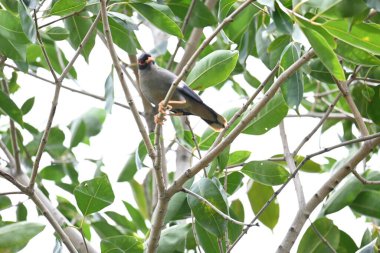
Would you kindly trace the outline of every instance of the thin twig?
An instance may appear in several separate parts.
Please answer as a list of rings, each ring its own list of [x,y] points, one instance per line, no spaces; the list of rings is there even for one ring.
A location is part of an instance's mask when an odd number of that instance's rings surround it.
[[[10,124],[11,142],[13,151],[13,155],[15,163],[16,172],[17,174],[21,173],[21,164],[19,155],[19,151],[17,135],[17,130],[15,125],[13,119],[10,118],[9,122]],[[4,90],[7,95],[9,95],[8,83],[7,83],[6,79],[4,79],[2,80],[3,88]]]
[[[20,191],[13,191],[9,192],[4,192],[0,193],[0,196],[12,195],[25,194],[24,192]]]
[[[341,94],[338,94],[338,95],[334,100],[329,106],[327,110],[323,115],[319,122],[318,123],[304,139],[303,139],[292,153],[293,156],[296,156],[301,148],[303,147],[306,142],[310,140],[310,139],[320,127],[329,117],[330,114],[334,108],[336,104],[339,100],[341,96]]]
[[[367,82],[374,83],[380,83],[380,80],[376,79],[368,78],[356,77],[355,80]]]
[[[284,121],[282,121],[279,126],[280,134],[284,152],[285,159],[289,168],[291,173],[293,173],[296,169],[296,164],[293,156],[290,152],[287,138],[284,123]],[[305,198],[304,194],[303,189],[299,175],[300,174],[296,174],[294,178],[294,184],[300,209],[303,209],[305,205]]]
[[[354,175],[362,184],[367,185],[378,185],[380,184],[380,180],[376,181],[374,181],[368,180],[363,177],[354,169],[352,169],[352,172]]]
[[[186,29],[190,19],[192,13],[194,9],[195,3],[196,5],[196,0],[192,0],[190,5],[188,9],[181,28],[182,34],[185,34]],[[171,56],[168,63],[166,68],[169,69],[171,69],[172,64],[177,53],[181,44],[181,39],[178,39],[178,41],[175,50]]]
[[[199,159],[201,159],[202,158],[200,149],[197,141],[189,120],[187,116],[185,116],[185,124],[187,125],[192,136],[192,139],[198,154]],[[207,173],[205,169],[203,170],[204,172],[204,177],[207,178]]]
[[[321,150],[308,155],[299,163],[296,169],[281,186],[271,197],[265,204],[257,213],[253,220],[252,219],[251,224],[254,224],[262,214],[274,200],[282,191],[295,176],[298,172],[305,164],[307,161],[316,156],[324,153],[329,152],[335,149],[355,143],[364,142],[370,140],[375,139],[380,137],[380,133],[375,134],[364,137],[358,138],[353,140],[347,141],[325,148]],[[245,228],[231,247],[230,250],[235,246],[242,237],[245,233],[246,234],[249,228]],[[302,210],[299,211],[302,212]]]
[[[52,66],[52,64],[49,58],[42,40],[38,28],[37,30],[37,39],[49,68],[50,71],[54,79],[56,86],[49,115],[48,120],[39,145],[36,155],[35,162],[34,162],[31,176],[30,181],[28,188],[29,190],[33,190],[35,182],[39,167],[39,164],[47,142],[55,113],[57,107],[59,95],[60,94],[61,82],[58,78]],[[36,12],[34,9],[34,15],[35,27],[37,28],[38,26]]]
[[[82,12],[81,10],[80,12],[76,12],[69,14],[65,16],[63,16],[57,19],[47,23],[39,26],[38,29],[41,29],[45,27],[60,21],[71,17],[76,15],[80,13],[81,12]]]
[[[75,93],[81,94],[87,96],[101,101],[105,101],[105,97],[100,96],[83,90],[79,90],[62,84],[61,87],[62,88],[72,92]],[[50,84],[54,85],[56,84],[52,81],[45,78],[39,76],[31,72],[27,72],[23,74],[26,74],[32,76],[45,82]],[[130,109],[130,107],[126,105],[119,102],[114,101],[114,105],[116,105],[126,109]],[[7,64],[4,65],[8,67],[14,69],[18,71],[22,71],[20,69],[14,66]],[[139,112],[140,116],[144,116],[144,114],[143,112]]]
[[[241,226],[254,226],[251,224],[247,224],[245,223],[234,219],[228,215],[224,213],[216,207],[210,202],[206,199],[199,195],[193,192],[186,188],[182,188],[181,192],[182,191],[198,199],[203,202],[210,207],[221,216],[226,220]]]
[[[308,113],[302,114],[296,115],[298,114],[289,114],[285,117],[294,118],[300,118],[304,117],[317,118],[323,118],[325,115],[325,111],[324,113],[314,112],[310,112]],[[351,121],[355,120],[352,116],[348,115],[344,112],[345,113],[330,113],[327,119],[332,120],[351,120]],[[373,123],[373,121],[369,119],[365,118],[362,119],[367,123]],[[331,104],[325,100],[326,101],[322,101],[329,106]],[[340,109],[334,108],[335,110],[339,110]]]
[[[39,12],[40,8],[42,7],[46,0],[42,0],[41,2],[36,9],[36,12]]]

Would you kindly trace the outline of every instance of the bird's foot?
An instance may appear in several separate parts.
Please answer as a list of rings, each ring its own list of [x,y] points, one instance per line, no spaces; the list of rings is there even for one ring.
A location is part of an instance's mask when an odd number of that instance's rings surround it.
[[[161,101],[158,105],[158,112],[162,114],[166,114],[167,109],[168,110],[171,110],[172,108],[172,106],[171,105],[167,105],[165,108],[164,103],[164,101]]]
[[[164,124],[164,121],[166,121],[165,114],[157,114],[154,116],[154,120],[155,124],[162,125]]]

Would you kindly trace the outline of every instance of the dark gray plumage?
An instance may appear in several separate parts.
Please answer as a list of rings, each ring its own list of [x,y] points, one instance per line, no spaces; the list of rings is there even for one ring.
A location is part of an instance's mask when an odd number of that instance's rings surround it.
[[[138,58],[140,85],[141,91],[145,98],[157,107],[160,112],[164,112],[165,110],[160,104],[164,99],[173,81],[177,78],[175,74],[165,69],[158,67],[155,63],[151,55],[144,53]],[[169,102],[168,107],[170,110],[178,115],[197,115],[210,125],[214,130],[219,131],[225,127],[226,123],[225,118],[217,113],[203,102],[201,98],[192,90],[187,86],[185,82],[181,81],[178,86]],[[155,119],[156,123],[163,124],[156,117]]]

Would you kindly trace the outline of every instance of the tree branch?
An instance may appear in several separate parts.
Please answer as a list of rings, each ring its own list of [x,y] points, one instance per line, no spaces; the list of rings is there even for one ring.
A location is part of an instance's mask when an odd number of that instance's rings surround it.
[[[150,141],[150,139],[140,118],[139,114],[128,87],[125,81],[124,77],[118,58],[117,54],[114,47],[110,29],[108,20],[107,15],[106,2],[105,0],[101,0],[101,13],[103,24],[103,28],[107,41],[108,48],[115,68],[122,86],[124,93],[138,127],[148,151],[148,154],[154,162],[155,152],[153,146]]]
[[[360,132],[362,136],[366,136],[370,134],[369,133],[368,130],[360,113],[349,91],[348,86],[348,80],[347,82],[343,81],[340,81],[334,78],[334,80],[336,83],[347,103],[350,108],[350,109],[354,116],[356,122],[358,126]]]
[[[289,168],[291,173],[294,173],[296,170],[296,164],[294,160],[293,155],[291,154],[289,149],[288,142],[285,130],[284,121],[282,121],[279,126],[281,139],[283,147],[285,159]],[[305,205],[305,198],[302,185],[299,176],[299,174],[296,174],[294,178],[294,184],[296,192],[299,205],[299,209],[303,209]]]
[[[376,181],[374,181],[368,180],[363,177],[354,169],[353,168],[352,172],[354,175],[362,184],[367,185],[380,185],[380,180]]]
[[[37,30],[38,26],[36,12],[34,9],[34,15],[35,25],[37,33],[37,39],[49,68],[50,71],[54,79],[56,87],[55,89],[51,107],[47,123],[40,142],[36,155],[35,162],[34,162],[31,176],[28,188],[31,191],[33,191],[34,186],[39,167],[39,164],[45,147],[47,142],[55,113],[57,107],[59,95],[60,94],[61,82],[58,78],[53,68],[43,43],[38,28]]]
[[[8,159],[9,165],[12,168],[16,167],[15,166],[15,160],[12,154],[8,149],[4,142],[0,139],[0,149],[4,152]]]
[[[348,141],[331,147],[315,153],[308,157],[314,156],[348,144],[355,143],[360,141],[364,141],[364,143],[360,149],[351,158],[351,159],[341,166],[331,178],[327,180],[323,186],[319,189],[307,203],[304,209],[298,211],[288,232],[277,250],[278,253],[289,252],[292,247],[302,228],[305,222],[310,215],[313,211],[334,188],[348,175],[352,172],[359,162],[363,160],[372,150],[375,146],[380,144],[380,133],[376,133],[378,134],[371,135],[354,140]]]

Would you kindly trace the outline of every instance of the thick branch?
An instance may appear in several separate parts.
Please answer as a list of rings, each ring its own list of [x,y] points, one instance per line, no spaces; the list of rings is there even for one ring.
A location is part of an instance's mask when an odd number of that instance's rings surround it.
[[[290,252],[290,251],[302,228],[305,222],[310,215],[313,211],[336,186],[348,175],[352,172],[359,162],[366,158],[375,146],[380,144],[380,134],[376,134],[365,137],[359,139],[361,140],[367,140],[358,151],[351,158],[351,159],[341,166],[337,171],[313,196],[307,203],[304,209],[298,211],[291,227],[277,250],[278,253],[286,252]],[[376,139],[371,140],[368,138],[373,138],[375,135]]]

